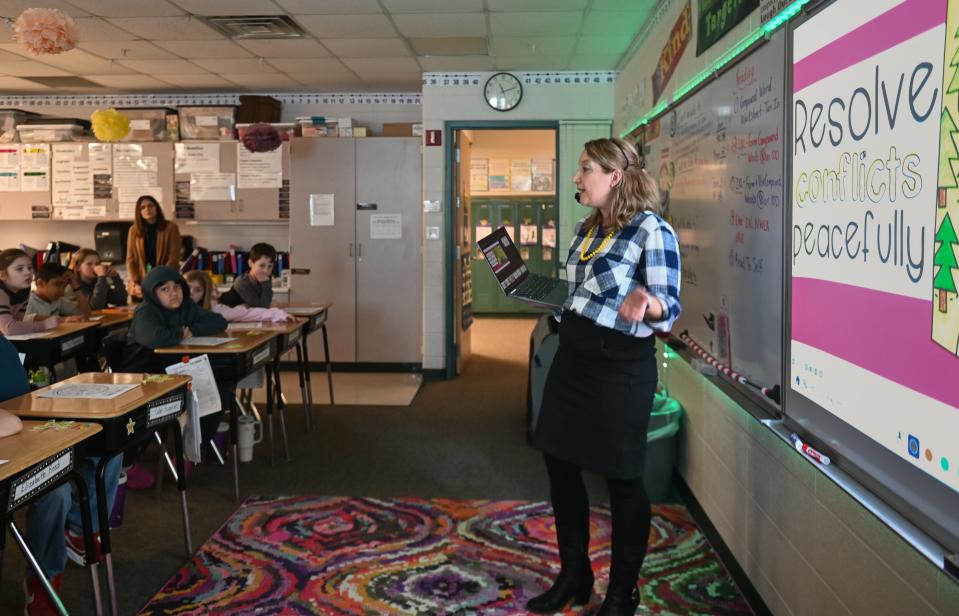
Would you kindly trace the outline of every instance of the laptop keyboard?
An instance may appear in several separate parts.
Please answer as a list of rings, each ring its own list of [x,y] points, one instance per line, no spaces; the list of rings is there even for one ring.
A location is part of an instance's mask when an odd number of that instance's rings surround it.
[[[526,277],[515,290],[514,293],[532,300],[544,300],[556,284],[555,280],[544,276],[531,275]]]

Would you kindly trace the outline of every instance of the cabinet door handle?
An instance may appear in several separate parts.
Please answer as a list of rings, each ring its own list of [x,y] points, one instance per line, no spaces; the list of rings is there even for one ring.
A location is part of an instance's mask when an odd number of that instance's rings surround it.
[[[378,208],[377,203],[362,202],[358,202],[356,205],[357,210],[377,210]]]
[[[353,243],[349,243],[348,248],[348,256],[351,257],[353,256]]]
[[[362,258],[362,244],[360,243],[358,243],[358,257],[361,258]]]

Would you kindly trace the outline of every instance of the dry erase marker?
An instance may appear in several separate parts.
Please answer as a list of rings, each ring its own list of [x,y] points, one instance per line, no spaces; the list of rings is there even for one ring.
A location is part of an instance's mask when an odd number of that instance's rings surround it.
[[[804,442],[794,433],[790,434],[790,439],[793,443],[796,449],[810,457],[822,465],[830,465],[830,458]]]

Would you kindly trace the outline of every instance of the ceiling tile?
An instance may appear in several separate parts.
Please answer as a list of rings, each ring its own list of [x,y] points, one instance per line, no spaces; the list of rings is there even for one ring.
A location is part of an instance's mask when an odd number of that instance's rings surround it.
[[[493,12],[512,12],[581,10],[586,7],[588,0],[524,0],[520,3],[515,0],[487,0],[488,9]],[[628,0],[635,2],[636,0]]]
[[[611,55],[620,55],[625,52],[631,43],[634,37],[630,36],[581,36],[578,40],[578,45],[575,51],[576,55],[604,54]]]
[[[268,63],[283,72],[305,74],[312,72],[322,75],[326,74],[347,75],[351,74],[349,69],[336,58],[298,59],[274,58],[267,58]]]
[[[326,39],[321,42],[336,56],[357,58],[370,57],[381,57],[404,56],[412,55],[404,40],[399,38],[363,38],[359,39]]]
[[[294,90],[301,88],[301,84],[285,74],[273,72],[273,73],[239,74],[224,74],[222,77],[235,84],[242,89],[255,91],[275,89]]]
[[[527,55],[521,55],[517,56],[496,56],[494,60],[496,69],[503,70],[566,70],[568,63],[568,57],[531,57]]]
[[[393,15],[393,20],[402,35],[409,37],[438,37],[487,36],[486,17],[483,13],[452,13],[450,14],[403,14]]]
[[[88,15],[88,12],[79,7],[61,0],[44,0],[40,3],[35,0],[0,0],[0,15],[10,17],[16,19],[24,10],[40,6],[47,8],[58,9],[67,14],[73,16],[79,16]]]
[[[77,18],[81,42],[91,42],[133,40],[138,37],[113,25],[101,18],[97,17]]]
[[[185,58],[248,58],[254,56],[248,50],[228,40],[220,41],[155,41],[155,44],[176,55]]]
[[[137,72],[114,62],[101,58],[80,49],[75,49],[65,53],[44,57],[43,63],[76,74],[128,74]]]
[[[182,15],[186,12],[165,0],[70,0],[71,4],[78,6],[93,15],[105,17],[146,17]]]
[[[160,74],[154,75],[157,79],[182,88],[189,88],[192,90],[221,90],[231,88],[234,84],[216,75],[206,73],[204,74]]]
[[[653,9],[660,0],[593,0],[591,6],[592,10],[612,10],[631,11],[643,13],[648,13]]]
[[[274,15],[283,14],[284,11],[268,0],[172,0],[186,11],[195,15],[209,16],[262,15]]]
[[[334,14],[373,14],[382,12],[377,0],[275,0],[277,4],[291,14],[299,15]]]
[[[191,59],[191,62],[206,69],[211,72],[218,74],[231,73],[240,74],[273,73],[277,70],[265,62],[255,58],[243,59],[221,59]]]
[[[595,35],[626,35],[635,36],[645,21],[643,14],[637,12],[609,11],[597,11],[593,10],[587,14],[582,28],[582,34]]]
[[[43,85],[14,77],[0,76],[0,91],[7,93],[33,92],[42,91],[49,91],[52,89]]]
[[[102,57],[110,59],[153,60],[175,59],[175,55],[158,47],[147,41],[139,40],[131,41],[80,42],[79,48]]]
[[[623,54],[592,54],[590,55],[574,55],[571,59],[569,65],[569,70],[614,70],[617,66]]]
[[[309,72],[310,73],[289,73],[290,77],[307,87],[328,89],[334,91],[344,91],[362,83],[357,77],[347,74],[341,75],[337,74],[335,75],[321,74]]]
[[[412,58],[342,58],[343,63],[362,77],[367,73],[416,72],[422,72],[416,61]]]
[[[296,15],[295,19],[303,28],[320,38],[347,38],[396,37],[396,32],[385,15]]]
[[[87,79],[101,84],[105,86],[122,90],[170,90],[171,86],[151,76],[145,75],[84,75],[83,77]]]
[[[490,23],[493,36],[519,37],[532,36],[550,36],[573,35],[578,33],[582,19],[583,13],[575,11],[567,12],[553,12],[495,13],[490,15]]]
[[[109,22],[142,38],[153,40],[218,40],[224,38],[221,34],[207,25],[201,19],[187,17],[147,17],[109,18]]]
[[[493,60],[490,56],[484,55],[476,55],[474,56],[419,56],[417,59],[424,71],[454,72],[484,70],[492,70],[494,66]]]
[[[199,66],[185,60],[120,60],[118,63],[142,73],[147,74],[192,74],[207,73],[208,71]]]
[[[560,54],[570,56],[578,38],[571,36],[564,37],[541,37],[519,38],[499,37],[492,40],[492,52],[497,56],[503,55],[508,56],[529,55],[533,57],[540,56],[550,56]]]
[[[304,58],[327,57],[331,55],[322,45],[313,39],[281,40],[254,40],[237,41],[237,43],[259,57],[280,58]]]
[[[482,37],[459,37],[437,38],[407,38],[408,41],[418,55],[452,56],[461,55],[484,55],[488,53],[489,47],[486,36]]]
[[[387,11],[393,14],[404,13],[430,13],[479,12],[483,11],[483,0],[445,0],[438,2],[434,0],[381,0]]]
[[[0,69],[0,74],[11,76],[25,77],[56,76],[66,76],[71,74],[68,72],[39,62],[28,60],[21,60],[17,61],[4,62]]]

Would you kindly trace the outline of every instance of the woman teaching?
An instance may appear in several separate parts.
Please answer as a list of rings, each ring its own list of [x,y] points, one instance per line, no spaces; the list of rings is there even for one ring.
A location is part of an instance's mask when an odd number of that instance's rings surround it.
[[[546,592],[527,601],[531,612],[550,613],[562,610],[571,601],[580,605],[589,602],[594,580],[589,557],[589,500],[581,474],[583,469],[604,477],[609,488],[612,523],[611,556],[608,590],[598,616],[634,614],[640,601],[636,585],[647,547],[651,521],[651,507],[643,481],[647,429],[657,380],[654,333],[668,331],[680,313],[680,262],[676,232],[658,215],[659,195],[651,176],[646,172],[633,145],[618,139],[599,139],[586,143],[574,179],[579,203],[595,210],[576,226],[566,264],[570,293],[561,312],[559,346],[547,378],[541,410],[531,443],[544,454],[561,563],[560,575]]]
[[[174,222],[165,220],[162,209],[155,197],[144,195],[138,198],[135,209],[134,223],[129,230],[127,242],[126,264],[128,276],[128,291],[131,297],[142,300],[141,283],[151,269],[162,264],[178,270],[181,251],[181,241],[178,227]]]

